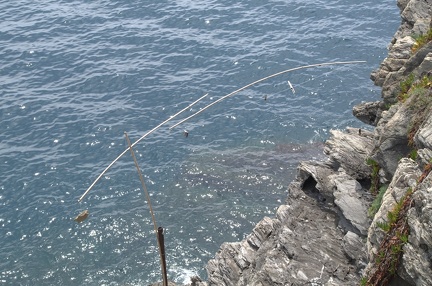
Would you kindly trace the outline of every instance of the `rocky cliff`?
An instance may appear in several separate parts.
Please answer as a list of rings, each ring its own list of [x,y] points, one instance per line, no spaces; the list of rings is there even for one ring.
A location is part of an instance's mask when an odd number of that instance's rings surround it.
[[[399,0],[397,4],[401,11],[402,22],[389,47],[388,56],[371,76],[375,84],[382,87],[382,101],[361,104],[352,110],[356,117],[375,128],[371,131],[348,128],[344,131],[333,130],[324,148],[329,160],[322,162],[302,162],[298,167],[296,179],[289,187],[289,196],[284,205],[279,206],[274,218],[265,217],[242,242],[223,244],[217,254],[207,265],[208,281],[202,283],[197,277],[191,285],[432,285],[432,176],[429,172],[432,168],[432,35],[431,28],[432,0]]]

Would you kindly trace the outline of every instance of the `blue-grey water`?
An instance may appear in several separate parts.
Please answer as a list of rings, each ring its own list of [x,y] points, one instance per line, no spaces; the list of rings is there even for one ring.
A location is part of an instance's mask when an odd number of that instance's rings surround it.
[[[365,101],[379,100],[380,94],[369,79],[370,72],[377,67],[386,55],[386,46],[400,22],[395,1],[352,0],[308,1],[286,0],[247,1],[207,0],[203,1],[73,0],[16,0],[0,2],[0,285],[143,285],[160,280],[159,260],[150,215],[131,155],[127,154],[95,186],[81,204],[76,201],[106,166],[126,148],[125,130],[133,141],[204,94],[209,93],[208,97],[179,117],[184,118],[220,97],[249,83],[279,71],[304,65],[334,61],[365,60],[365,64],[311,68],[286,74],[261,83],[225,100],[171,131],[166,124],[134,148],[150,193],[157,222],[164,227],[169,279],[182,283],[193,273],[206,278],[204,266],[224,241],[240,241],[263,216],[273,216],[276,207],[284,201],[298,161],[322,157],[322,142],[329,136],[329,130],[364,126],[350,114],[353,105]],[[79,225],[72,219],[85,209],[89,209],[90,217]],[[290,91],[288,80],[292,83],[296,93]]]

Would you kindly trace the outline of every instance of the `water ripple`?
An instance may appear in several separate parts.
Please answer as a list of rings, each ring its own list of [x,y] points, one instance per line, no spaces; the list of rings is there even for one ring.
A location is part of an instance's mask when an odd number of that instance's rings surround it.
[[[264,76],[300,65],[339,60],[367,60],[365,65],[340,66],[303,70],[267,81],[224,101],[171,132],[166,126],[136,147],[136,153],[148,185],[158,222],[165,227],[170,278],[182,283],[191,274],[205,275],[203,267],[223,241],[239,241],[265,215],[272,216],[276,207],[283,202],[298,161],[310,158],[321,159],[322,142],[327,138],[330,129],[362,125],[352,117],[350,108],[359,101],[377,100],[379,92],[368,79],[371,70],[375,68],[386,54],[385,47],[399,23],[397,7],[392,1],[322,1],[308,2],[295,0],[245,1],[230,3],[222,0],[190,1],[182,0],[145,3],[135,0],[61,1],[45,0],[37,2],[19,0],[0,2],[0,51],[2,55],[0,62],[0,225],[3,259],[0,263],[0,283],[34,285],[143,285],[160,279],[157,253],[151,222],[136,172],[129,156],[121,160],[102,179],[82,204],[75,202],[100,171],[126,147],[124,131],[134,140],[208,91],[208,98],[187,111],[183,116],[189,115],[220,97]],[[83,224],[76,224],[72,219],[83,209],[89,209],[90,216]],[[289,90],[288,80],[295,86],[296,95]],[[182,134],[185,128],[189,133],[187,138]]]

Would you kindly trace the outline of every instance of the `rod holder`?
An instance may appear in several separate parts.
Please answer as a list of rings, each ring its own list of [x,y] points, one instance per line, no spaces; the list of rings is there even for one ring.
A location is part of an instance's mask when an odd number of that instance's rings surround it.
[[[166,265],[165,251],[164,238],[163,229],[162,227],[158,227],[158,241],[160,248],[160,252],[162,264],[161,266],[162,268],[163,282],[163,286],[168,286],[167,272]]]

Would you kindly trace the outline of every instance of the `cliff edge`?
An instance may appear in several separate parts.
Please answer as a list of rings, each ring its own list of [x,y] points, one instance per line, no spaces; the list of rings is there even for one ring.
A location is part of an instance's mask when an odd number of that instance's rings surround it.
[[[289,186],[289,195],[284,205],[279,206],[274,218],[264,217],[243,241],[223,244],[217,254],[207,265],[208,281],[202,282],[196,277],[191,285],[432,285],[432,173],[432,64],[432,0],[398,0],[402,21],[389,47],[388,56],[371,76],[375,84],[382,87],[382,101],[357,105],[353,110],[353,114],[362,121],[373,126],[373,131],[349,128],[344,131],[333,130],[325,145],[328,160],[323,162],[300,162],[296,178]]]

